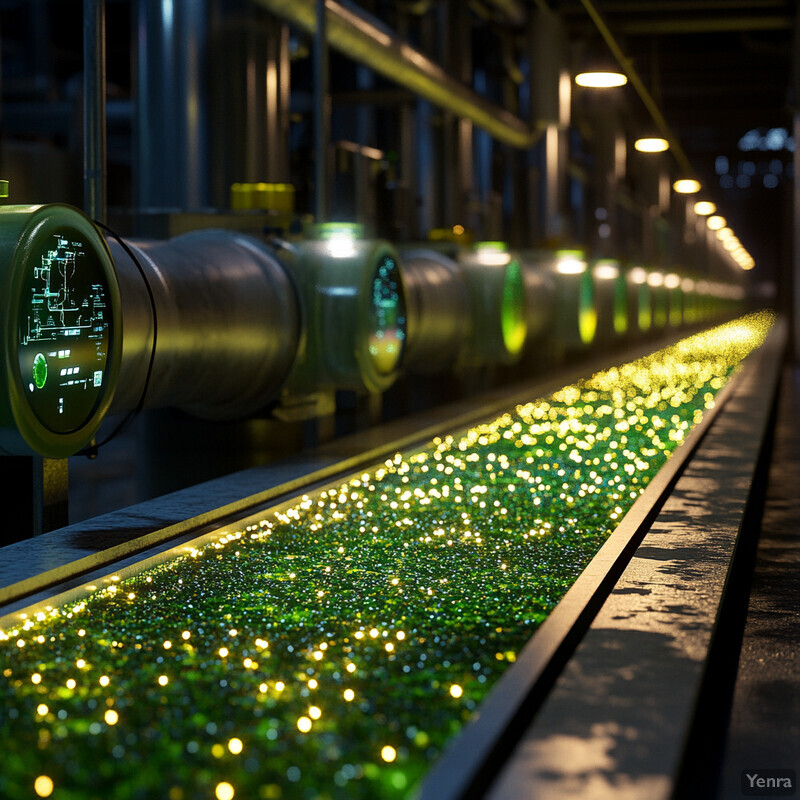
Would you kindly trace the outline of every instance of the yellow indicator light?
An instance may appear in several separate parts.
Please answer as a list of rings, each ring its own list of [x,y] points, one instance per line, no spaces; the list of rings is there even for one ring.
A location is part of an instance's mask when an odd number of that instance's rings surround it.
[[[41,716],[45,716],[49,713],[49,708],[46,704],[42,703],[37,706],[37,714]]]
[[[37,795],[37,796],[45,798],[50,796],[54,789],[54,784],[51,778],[46,775],[41,775],[36,778],[34,785],[34,789]]]
[[[229,653],[228,649],[225,647],[221,647],[218,652],[220,657],[223,658],[227,657]]]
[[[165,675],[161,675],[158,679],[158,683],[161,687],[166,686],[169,682],[169,678]]]
[[[33,673],[31,676],[31,682],[34,684],[40,684],[42,679],[41,675],[38,673]]]
[[[634,142],[634,146],[637,151],[645,153],[655,153],[664,152],[669,149],[669,143],[666,139],[658,137],[646,137],[637,140]]]
[[[344,699],[348,702],[350,702],[354,699],[355,695],[354,691],[349,688],[344,691],[343,695]]]
[[[243,749],[243,745],[242,741],[238,738],[234,737],[229,740],[228,745],[228,749],[232,754],[237,755],[241,753]]]
[[[110,681],[109,677],[105,675],[104,675],[99,678],[99,681],[100,685],[105,687],[109,685]]]
[[[322,712],[320,708],[316,706],[312,706],[309,708],[308,715],[314,720],[318,720],[321,716]]]
[[[575,76],[575,83],[580,86],[587,88],[616,88],[625,85],[628,81],[627,76],[619,72],[601,71],[596,72],[586,72],[580,73]]]
[[[76,681],[71,678],[66,681],[66,687],[71,690],[76,688]]]
[[[460,698],[463,694],[463,690],[461,686],[457,684],[453,684],[450,688],[449,692],[452,697],[456,698]]]
[[[118,721],[119,717],[117,711],[110,709],[105,712],[104,718],[106,723],[111,726],[115,725]]]

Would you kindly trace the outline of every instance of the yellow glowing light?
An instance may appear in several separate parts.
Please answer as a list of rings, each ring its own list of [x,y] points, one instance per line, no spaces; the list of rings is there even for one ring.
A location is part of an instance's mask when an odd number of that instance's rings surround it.
[[[77,659],[76,664],[77,668],[82,669],[86,666],[86,663],[84,659]]]
[[[396,637],[399,641],[403,641],[404,640],[406,635],[404,631],[401,630],[396,632]]]
[[[99,678],[99,682],[101,686],[108,686],[110,682],[110,678],[106,675],[104,675]]]
[[[716,206],[713,202],[707,201],[699,201],[694,204],[694,212],[699,216],[710,216],[716,212]]]
[[[449,690],[450,695],[455,698],[460,698],[463,694],[463,688],[457,684],[453,684]]]
[[[372,628],[369,632],[370,637],[372,638],[376,638],[379,636],[379,632],[377,628]]]
[[[69,689],[75,689],[76,685],[77,685],[75,680],[71,678],[66,681],[66,687]]]
[[[464,226],[457,224],[452,227],[452,232],[456,235],[462,235],[465,231],[465,230]]]
[[[388,641],[385,645],[385,650],[390,653],[393,652],[394,648],[394,644]]]
[[[647,283],[647,271],[640,267],[636,267],[630,270],[629,277],[632,283],[640,285]]]
[[[165,675],[161,675],[158,679],[158,683],[161,687],[166,686],[169,682],[169,678]]]
[[[558,261],[556,265],[556,269],[560,274],[567,275],[573,275],[582,274],[586,269],[586,262],[575,256],[562,256]]]
[[[163,648],[169,650],[172,646],[172,642],[166,639],[163,643]]]
[[[681,286],[681,280],[680,276],[674,273],[670,273],[664,277],[664,286],[669,289],[675,289]]]
[[[218,800],[233,800],[235,793],[234,787],[230,783],[222,781],[215,787],[215,795]]]
[[[41,675],[38,673],[33,673],[31,676],[31,682],[34,684],[40,684],[42,679]]]
[[[265,683],[261,683],[259,686],[259,691],[262,693],[266,693],[268,690],[268,685]]]
[[[186,630],[182,632],[181,637],[184,641],[186,641],[190,639],[191,635],[190,631]]]
[[[220,657],[224,658],[228,656],[229,652],[227,648],[225,647],[221,647],[218,652]]]
[[[276,682],[275,687],[276,691],[281,692],[285,689],[285,683],[281,681],[277,681],[279,682]]]
[[[388,763],[395,761],[397,754],[395,748],[389,745],[382,747],[381,754],[382,759]]]
[[[104,718],[106,723],[111,726],[115,725],[118,721],[119,717],[117,712],[112,709],[108,709],[105,713]]]
[[[359,640],[363,638],[364,636],[364,632],[359,630],[354,635],[355,638]]]
[[[348,702],[350,702],[354,699],[355,695],[354,691],[349,688],[344,691],[343,695],[344,699]]]
[[[585,88],[596,88],[601,89],[612,88],[616,88],[626,85],[628,80],[627,76],[622,73],[607,71],[592,71],[577,74],[574,79],[576,84]]]
[[[634,142],[634,146],[637,151],[645,153],[655,153],[664,152],[669,149],[669,143],[666,139],[659,137],[646,137],[638,139]]]
[[[297,727],[300,732],[304,733],[308,733],[312,727],[312,723],[311,719],[305,716],[301,716],[297,721]]]
[[[312,706],[309,708],[308,715],[314,720],[318,720],[321,716],[322,712],[320,708],[316,706]]]
[[[353,663],[348,663],[346,667],[347,672],[351,673],[355,672],[356,668],[355,664]]]
[[[83,637],[87,634],[86,633],[85,629],[79,629],[78,632],[77,631],[79,637]]]
[[[34,790],[39,797],[49,797],[52,793],[54,789],[54,784],[52,779],[46,775],[39,775],[34,782]]]
[[[232,637],[236,637],[238,634],[238,630],[234,628],[233,628],[229,630],[229,636]]]
[[[225,753],[225,749],[222,744],[216,743],[212,746],[211,751],[212,755],[216,758],[222,758]]]
[[[308,687],[311,689],[316,689],[318,686],[318,681],[313,678],[308,681]]]
[[[706,223],[708,228],[715,231],[726,227],[727,223],[726,219],[724,217],[717,215],[713,215],[708,218]]]
[[[658,272],[653,272],[648,275],[647,280],[648,285],[655,288],[662,286],[664,283],[664,277],[662,273]]]
[[[619,267],[612,261],[604,261],[598,263],[594,268],[594,273],[595,277],[601,280],[612,280],[617,278],[619,274]]]
[[[700,182],[694,179],[678,179],[673,184],[673,190],[678,193],[683,194],[693,194],[699,192],[702,187],[701,186]]]
[[[37,713],[41,716],[45,716],[49,713],[49,708],[46,704],[42,703],[37,706]]]
[[[247,669],[251,668],[253,661],[248,657],[243,660],[243,666],[246,670]]]
[[[243,745],[242,741],[238,738],[234,737],[229,740],[228,745],[228,749],[232,754],[237,755],[241,753],[243,749]]]

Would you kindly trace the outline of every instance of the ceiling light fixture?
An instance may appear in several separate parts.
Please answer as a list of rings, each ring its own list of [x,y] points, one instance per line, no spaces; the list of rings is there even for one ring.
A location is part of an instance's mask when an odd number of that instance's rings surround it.
[[[659,137],[647,137],[638,139],[635,141],[634,146],[637,151],[645,153],[655,153],[664,152],[669,149],[669,143],[666,139]]]

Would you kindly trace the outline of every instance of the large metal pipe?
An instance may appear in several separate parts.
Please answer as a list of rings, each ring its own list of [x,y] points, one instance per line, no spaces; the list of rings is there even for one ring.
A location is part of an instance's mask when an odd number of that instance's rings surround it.
[[[472,122],[501,142],[522,149],[530,148],[537,142],[542,131],[538,125],[530,125],[505,109],[486,100],[462,83],[452,78],[445,70],[422,53],[400,39],[397,35],[360,9],[331,0],[326,0],[327,22],[327,37],[331,46],[438,106]],[[311,34],[316,32],[316,0],[255,0],[259,4]]]
[[[104,223],[106,212],[106,146],[105,109],[106,68],[105,47],[105,0],[84,0],[83,4],[84,106],[84,204],[87,215]]]

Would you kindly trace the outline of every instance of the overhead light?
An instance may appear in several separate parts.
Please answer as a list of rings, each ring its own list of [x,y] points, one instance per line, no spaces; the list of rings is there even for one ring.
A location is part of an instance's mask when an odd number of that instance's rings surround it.
[[[641,138],[635,141],[634,146],[637,151],[645,153],[654,153],[663,152],[669,149],[669,144],[666,139],[658,137],[648,137],[644,138]]]
[[[627,77],[623,73],[611,71],[588,71],[577,74],[574,80],[577,85],[587,88],[597,88],[602,89],[619,87],[625,85],[628,81]]]
[[[715,215],[709,217],[706,224],[709,229],[714,231],[719,230],[726,227],[727,223],[726,219],[721,216]]]
[[[707,201],[699,201],[694,204],[694,212],[699,216],[708,216],[714,214],[716,211],[716,206],[713,202]]]
[[[676,193],[685,194],[693,194],[699,192],[701,188],[700,182],[694,179],[678,179],[673,184],[673,189]]]

